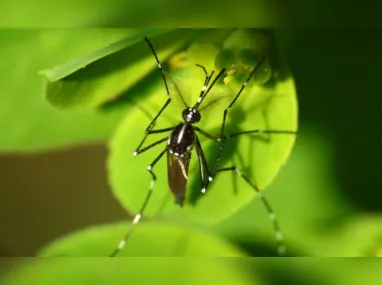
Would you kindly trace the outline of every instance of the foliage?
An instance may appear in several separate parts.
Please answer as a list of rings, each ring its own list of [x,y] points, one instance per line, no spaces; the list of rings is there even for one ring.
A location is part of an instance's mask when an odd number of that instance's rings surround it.
[[[213,105],[202,113],[200,127],[212,134],[218,134],[224,109],[233,99],[251,69],[259,60],[262,54],[267,54],[267,60],[247,86],[241,97],[230,111],[227,124],[229,133],[252,129],[273,129],[298,130],[298,112],[295,81],[278,47],[292,38],[276,38],[273,32],[264,30],[165,30],[149,29],[143,30],[25,31],[0,31],[0,37],[8,40],[1,46],[2,60],[0,72],[6,79],[1,86],[0,108],[1,120],[0,149],[5,152],[38,152],[96,141],[108,142],[109,151],[107,165],[109,183],[113,194],[129,214],[139,211],[151,180],[146,168],[165,146],[159,146],[137,157],[132,156],[149,122],[167,99],[160,72],[143,36],[150,37],[166,72],[173,101],[158,122],[155,128],[167,127],[179,122],[182,103],[173,82],[177,83],[179,89],[187,102],[195,102],[204,80],[204,73],[194,63],[204,64],[208,71],[225,67],[229,71],[210,93],[208,100]],[[244,136],[228,142],[222,160],[222,166],[236,165],[253,180],[266,195],[276,212],[286,239],[290,255],[317,256],[377,256],[381,247],[381,217],[356,211],[352,206],[343,203],[331,176],[331,147],[319,131],[307,126],[294,147],[295,137],[288,135],[256,135]],[[158,177],[152,199],[145,212],[145,219],[138,225],[121,256],[238,256],[261,255],[267,246],[272,249],[264,255],[273,255],[275,247],[274,234],[265,211],[255,193],[247,184],[232,173],[218,174],[205,197],[201,197],[196,155],[191,161],[187,204],[182,208],[175,206],[166,181],[166,158],[162,159],[153,169]],[[116,224],[96,226],[63,236],[40,250],[39,256],[108,256],[129,227],[130,222]],[[15,276],[14,285],[28,277],[46,281],[53,276],[70,272],[72,264],[57,262],[50,265],[40,264]],[[126,263],[107,268],[110,280],[125,280],[133,275],[141,266]],[[237,284],[248,282],[248,271],[224,268],[219,266],[207,272],[225,272],[220,280]],[[218,149],[217,145],[201,136],[202,144],[211,166]],[[89,281],[89,268],[83,267],[84,283],[104,278],[97,274]],[[69,275],[61,280],[65,284],[80,280],[78,276]],[[162,133],[148,138],[147,144],[163,137]],[[162,264],[164,269],[175,265],[170,262]],[[305,167],[310,161],[314,161],[314,169]]]

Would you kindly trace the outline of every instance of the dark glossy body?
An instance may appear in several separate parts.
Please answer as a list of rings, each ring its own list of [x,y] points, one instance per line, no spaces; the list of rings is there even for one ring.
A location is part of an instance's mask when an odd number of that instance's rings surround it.
[[[168,142],[169,148],[169,154],[176,156],[182,157],[186,155],[186,154],[190,152],[194,144],[195,137],[195,133],[194,129],[192,125],[188,123],[182,123],[178,125],[177,125],[173,131],[172,132]]]
[[[200,120],[200,115],[198,111],[192,108],[188,108],[183,111],[183,118],[185,122],[177,125],[172,132],[168,142],[168,150],[167,154],[168,168],[168,183],[171,190],[175,197],[175,203],[182,206],[185,198],[188,176],[189,163],[191,158],[191,152],[194,146],[196,134],[193,125],[191,124],[196,123]]]

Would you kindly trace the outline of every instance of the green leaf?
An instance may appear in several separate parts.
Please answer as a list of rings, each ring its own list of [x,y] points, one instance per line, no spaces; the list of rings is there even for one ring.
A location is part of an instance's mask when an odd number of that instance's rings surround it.
[[[193,256],[237,256],[244,256],[244,253],[239,250],[229,243],[209,233],[202,232],[195,229],[163,222],[142,222],[137,227],[126,244],[125,248],[117,255],[120,256]],[[109,256],[125,233],[129,226],[127,223],[120,223],[112,225],[97,226],[73,233],[59,239],[42,249],[38,255],[43,257],[66,256]]]
[[[200,199],[200,184],[196,153],[191,160],[188,183],[187,204],[182,208],[176,205],[167,184],[166,157],[162,158],[155,166],[153,170],[157,177],[153,194],[144,213],[148,216],[154,216],[160,214],[168,214],[194,221],[212,224],[231,216],[255,197],[255,191],[234,173],[220,173],[210,185],[208,193]],[[267,34],[268,44],[266,51],[269,60],[264,68],[272,68],[272,78],[262,86],[255,80],[248,85],[237,102],[227,116],[227,132],[231,133],[240,131],[258,129],[297,130],[297,101],[293,78],[279,54],[271,35]],[[115,196],[128,211],[135,213],[140,209],[149,188],[151,177],[146,168],[165,147],[166,142],[134,158],[133,154],[144,135],[144,130],[151,120],[138,109],[129,113],[121,123],[109,144],[110,154],[108,161],[109,181]],[[244,135],[227,142],[220,167],[235,165],[262,189],[268,186],[287,159],[296,138],[292,135],[271,135]],[[215,38],[208,43],[208,38],[189,47],[189,62],[191,67],[182,73],[171,73],[171,78],[179,84],[186,100],[195,103],[205,78],[201,68],[193,67],[194,63],[203,64],[210,72],[219,53],[224,48],[224,41],[237,42],[229,47],[240,52],[241,44],[240,37],[244,37],[248,44],[243,48],[248,49],[249,44],[258,54],[265,51],[257,49],[257,39],[263,42],[264,37],[258,37],[259,31],[239,31],[221,37],[219,46]],[[233,81],[226,84],[220,82],[212,89],[209,100],[222,99],[202,114],[202,119],[198,126],[211,134],[218,135],[220,128],[224,109],[238,92],[241,86]],[[150,85],[151,96],[139,103],[154,116],[166,100],[165,88],[159,78]],[[182,107],[178,95],[172,91],[174,104],[170,104],[158,121],[156,129],[172,126],[180,121]],[[219,148],[217,144],[200,135],[201,143],[211,168]],[[149,135],[146,145],[170,134]]]
[[[182,29],[164,33],[164,30],[141,29],[131,36],[109,45],[86,56],[49,70],[40,72],[45,75],[48,81],[46,92],[47,99],[55,108],[65,109],[77,107],[88,107],[93,108],[120,95],[129,89],[143,79],[157,67],[156,62],[148,45],[144,40],[145,36],[149,37],[155,48],[156,52],[160,58],[165,59],[191,41],[206,30]]]
[[[116,112],[101,113],[95,110],[75,111],[69,114],[54,110],[44,99],[44,92],[43,79],[37,72],[49,66],[54,66],[72,59],[79,57],[118,39],[131,35],[135,31],[130,29],[78,29],[74,30],[50,29],[1,29],[0,34],[0,74],[1,78],[0,91],[0,151],[12,152],[29,151],[38,151],[94,141],[105,140],[121,117],[123,110]]]
[[[66,64],[55,67],[51,69],[42,70],[40,73],[46,77],[48,81],[53,82],[57,81],[81,69],[86,67],[90,64],[105,57],[131,46],[137,43],[142,41],[146,36],[151,37],[163,33],[168,30],[160,29],[142,29],[136,30],[133,34],[123,39],[113,43],[109,44],[104,47],[89,54],[83,57],[76,59],[72,60]]]
[[[40,259],[29,262],[27,261],[22,264],[8,273],[2,284],[11,285],[21,285],[31,284],[48,285],[52,284],[59,285],[98,285],[111,284],[115,285],[130,284],[166,284],[170,285],[179,283],[187,285],[196,284],[219,284],[226,285],[262,284],[253,276],[253,272],[241,268],[228,260],[206,259],[136,258],[128,258],[110,259],[106,260],[103,258],[61,258],[50,259]]]

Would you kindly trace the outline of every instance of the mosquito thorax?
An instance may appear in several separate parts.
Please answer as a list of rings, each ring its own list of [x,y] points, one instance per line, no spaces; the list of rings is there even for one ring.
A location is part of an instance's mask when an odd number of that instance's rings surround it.
[[[192,124],[200,122],[201,116],[199,112],[196,108],[186,108],[188,109],[184,109],[182,113],[183,120],[187,123],[191,123]]]

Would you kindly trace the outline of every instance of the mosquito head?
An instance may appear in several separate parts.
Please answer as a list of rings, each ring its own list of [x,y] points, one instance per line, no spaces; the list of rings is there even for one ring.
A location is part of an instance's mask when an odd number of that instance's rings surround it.
[[[190,123],[192,124],[197,123],[200,121],[201,117],[200,112],[195,108],[187,108],[183,110],[182,115],[183,119],[186,123]]]

